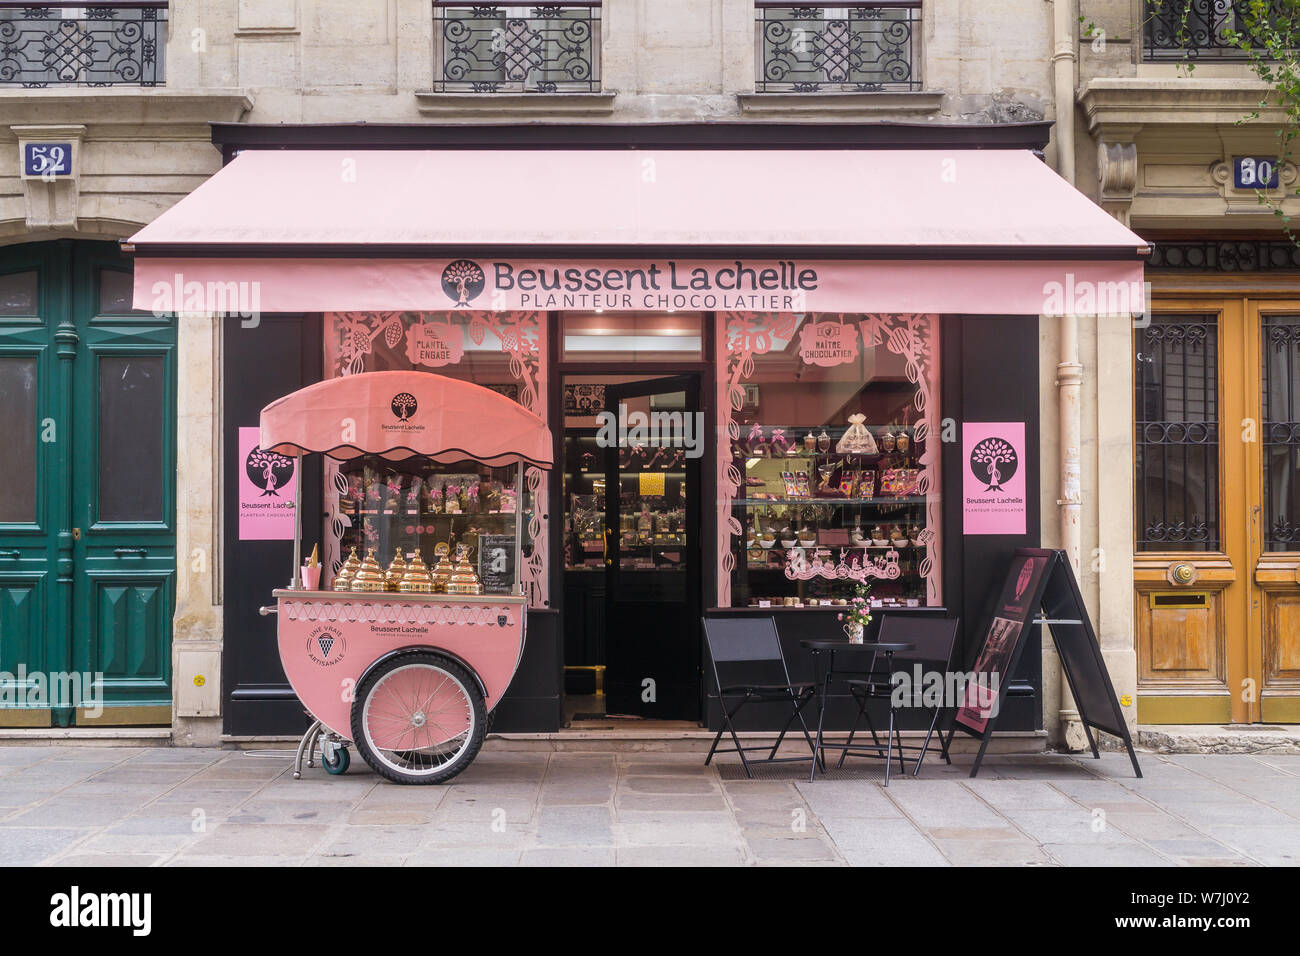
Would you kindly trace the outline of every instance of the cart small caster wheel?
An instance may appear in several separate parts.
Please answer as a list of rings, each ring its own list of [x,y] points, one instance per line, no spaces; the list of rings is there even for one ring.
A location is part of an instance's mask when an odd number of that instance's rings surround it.
[[[350,766],[350,752],[344,747],[337,747],[332,762],[327,754],[322,753],[321,760],[322,767],[331,775],[341,775],[346,773]]]

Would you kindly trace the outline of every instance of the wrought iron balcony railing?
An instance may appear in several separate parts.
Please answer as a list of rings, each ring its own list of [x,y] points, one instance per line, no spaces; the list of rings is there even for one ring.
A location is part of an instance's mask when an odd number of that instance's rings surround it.
[[[1198,59],[1246,59],[1248,54],[1224,36],[1226,30],[1244,32],[1245,16],[1252,0],[1143,0],[1144,59],[1148,61]],[[1296,0],[1272,0],[1277,7]]]
[[[522,6],[473,4],[434,0],[435,42],[435,90],[442,92],[597,92],[600,88],[600,0],[573,0],[563,3]]]
[[[0,85],[36,88],[59,86],[103,87],[117,85],[152,87],[163,84],[168,8],[167,0],[136,0],[109,4],[93,4],[60,2],[34,3],[0,2]]]
[[[757,92],[862,92],[921,89],[920,48],[921,0],[852,3],[822,7],[756,0]]]

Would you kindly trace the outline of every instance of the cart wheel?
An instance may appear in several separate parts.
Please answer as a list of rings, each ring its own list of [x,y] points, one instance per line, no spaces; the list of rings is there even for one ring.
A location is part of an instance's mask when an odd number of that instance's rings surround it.
[[[338,746],[335,750],[335,756],[333,762],[322,750],[321,761],[322,766],[330,775],[341,775],[346,773],[350,766],[350,753],[346,747]]]
[[[398,783],[430,784],[445,782],[463,770],[476,757],[487,731],[484,698],[465,668],[442,655],[428,651],[410,651],[392,657],[363,678],[352,707],[351,727],[353,740],[364,760],[381,776]]]

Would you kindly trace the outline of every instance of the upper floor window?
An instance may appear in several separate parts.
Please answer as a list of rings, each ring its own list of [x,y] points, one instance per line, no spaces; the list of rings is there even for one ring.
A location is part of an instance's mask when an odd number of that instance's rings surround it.
[[[442,92],[599,92],[600,0],[572,0],[562,3],[525,6],[471,4],[434,0],[435,90]]]
[[[1249,36],[1248,13],[1257,0],[1144,0],[1144,59],[1148,61],[1196,59],[1244,59],[1248,55],[1225,34],[1233,31]],[[1264,17],[1271,16],[1266,8],[1273,8],[1277,16],[1294,17],[1294,13],[1284,14],[1281,8],[1295,0],[1272,0],[1259,10]]]
[[[756,92],[861,92],[920,89],[920,46],[921,0],[883,0],[822,7],[756,0]]]
[[[0,2],[0,84],[33,88],[64,86],[157,86],[163,84],[168,7],[166,0],[139,0],[96,5],[56,2],[40,4],[7,2]]]

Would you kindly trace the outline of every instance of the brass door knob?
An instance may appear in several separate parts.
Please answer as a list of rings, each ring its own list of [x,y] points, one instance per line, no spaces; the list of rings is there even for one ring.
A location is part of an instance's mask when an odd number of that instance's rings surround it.
[[[1181,563],[1172,568],[1170,574],[1170,578],[1173,583],[1183,585],[1190,584],[1194,579],[1196,574],[1195,569],[1192,565],[1185,563]]]

